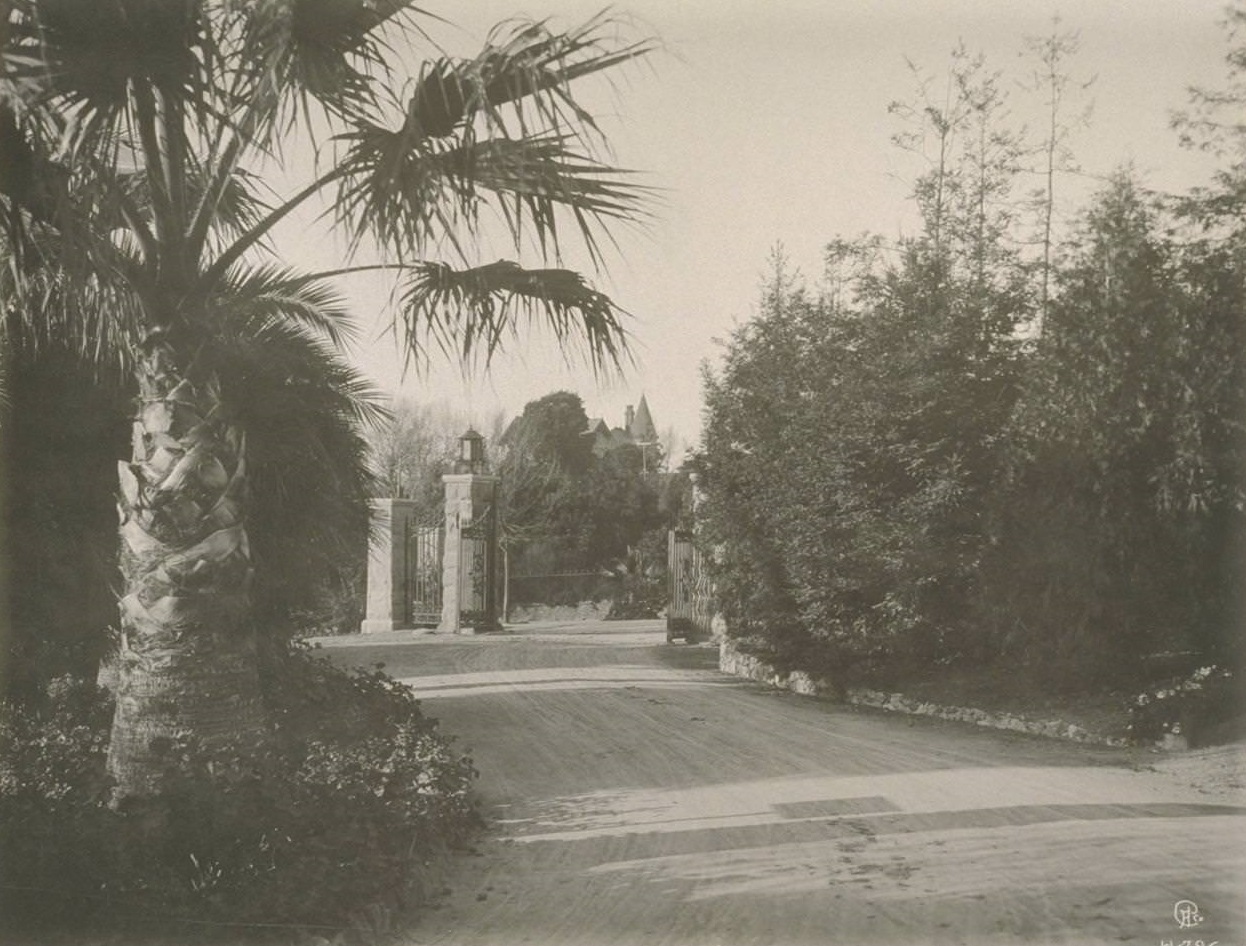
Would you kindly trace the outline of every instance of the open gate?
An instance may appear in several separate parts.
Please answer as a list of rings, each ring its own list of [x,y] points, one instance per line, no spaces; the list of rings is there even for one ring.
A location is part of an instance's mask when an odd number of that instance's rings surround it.
[[[709,635],[711,631],[712,613],[711,589],[702,554],[693,543],[691,533],[684,530],[673,530],[668,533],[668,563],[669,601],[667,611],[667,641],[682,637],[689,641]]]
[[[409,521],[407,538],[408,590],[409,625],[415,627],[437,627],[442,618],[443,584],[444,520],[440,514],[435,521],[423,523]]]
[[[499,584],[493,579],[497,567],[496,556],[497,517],[494,505],[488,505],[472,521],[461,526],[459,551],[460,601],[461,622],[465,625],[490,627],[498,622],[498,601],[489,592]]]

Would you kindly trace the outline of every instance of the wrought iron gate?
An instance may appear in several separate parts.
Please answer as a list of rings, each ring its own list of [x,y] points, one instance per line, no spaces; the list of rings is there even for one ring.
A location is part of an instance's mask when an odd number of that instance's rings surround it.
[[[488,505],[471,522],[463,525],[460,534],[459,565],[461,622],[466,625],[489,626],[497,622],[498,603],[492,590],[499,584],[492,579],[496,568],[496,514],[494,505]]]
[[[407,576],[409,611],[408,617],[410,626],[417,627],[438,626],[442,617],[443,584],[444,521],[439,515],[435,522],[420,523],[412,521],[408,522],[407,548]]]
[[[674,530],[668,533],[668,556],[669,602],[667,612],[667,641],[680,637],[691,640],[701,636],[708,636],[711,631],[712,613],[711,589],[702,554],[693,543],[691,532]]]

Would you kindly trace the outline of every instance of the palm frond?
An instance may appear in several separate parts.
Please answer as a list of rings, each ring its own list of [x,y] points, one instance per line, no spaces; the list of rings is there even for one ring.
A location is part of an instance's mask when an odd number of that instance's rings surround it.
[[[43,223],[54,223],[67,198],[69,172],[36,146],[28,133],[30,122],[28,115],[19,116],[16,104],[0,100],[0,195],[34,219]]]
[[[393,131],[368,122],[344,137],[351,144],[339,167],[342,177],[336,209],[339,219],[352,229],[356,243],[366,234],[404,253],[420,255],[439,241],[448,242],[457,252],[478,227],[481,207],[491,206],[498,210],[517,249],[525,236],[534,237],[543,254],[557,258],[560,251],[560,214],[568,214],[595,263],[602,262],[597,240],[609,221],[639,223],[649,215],[646,206],[654,194],[651,189],[623,179],[630,174],[572,150],[572,137],[552,132],[519,139],[504,138],[477,140],[470,128],[458,139],[414,138],[408,126]]]
[[[324,344],[308,337],[300,326],[273,324],[258,335],[243,332],[218,339],[213,348],[214,367],[218,368],[225,405],[247,433],[249,481],[255,498],[250,514],[249,530],[256,561],[256,597],[260,620],[281,622],[291,608],[310,609],[326,579],[359,559],[368,545],[367,500],[375,488],[362,427],[381,423],[386,415],[375,393],[356,372]]]
[[[18,0],[11,5],[9,47],[6,53],[6,77],[9,82],[19,82],[39,90],[38,101],[77,121],[80,129],[95,127],[100,131],[121,121],[130,103],[133,88],[148,88],[182,100],[193,100],[204,88],[199,55],[205,26],[202,0]]]
[[[141,333],[144,316],[142,303],[125,279],[113,272],[111,280],[95,276],[81,279],[46,265],[32,265],[35,260],[10,257],[0,273],[0,296],[6,303],[0,322],[0,343],[18,346],[35,353],[51,348],[70,351],[86,362],[103,367],[128,368]]]
[[[401,253],[415,253],[440,238],[452,238],[466,217],[469,225],[475,209],[467,194],[453,194],[452,180],[442,173],[443,155],[450,149],[438,142],[412,140],[404,129],[394,131],[369,122],[360,122],[356,130],[343,137],[351,143],[339,166],[341,181],[335,207],[338,221],[350,229],[355,244],[369,234],[384,246],[397,247]]]
[[[224,177],[214,197],[207,197],[206,190],[214,185],[211,174],[196,157],[190,156],[183,182],[183,188],[189,200],[195,203],[212,200],[212,207],[202,239],[222,245],[255,227],[271,209],[259,192],[264,186],[259,176],[239,168]],[[95,210],[96,216],[104,218],[111,226],[125,226],[135,230],[135,216],[144,222],[150,219],[152,202],[151,181],[145,168],[124,173],[118,177],[118,185],[109,195],[109,205]],[[197,238],[191,244],[201,251],[202,245]],[[95,178],[106,176],[102,168]],[[127,203],[132,210],[127,215],[125,207]]]
[[[386,23],[423,12],[406,0],[274,0],[265,3],[213,4],[209,10],[213,28],[204,49],[207,72],[213,77],[214,109],[201,102],[201,117],[214,121],[216,132],[203,135],[210,142],[203,160],[206,184],[190,217],[189,243],[194,253],[203,246],[225,188],[247,157],[257,153],[280,160],[284,140],[292,140],[296,123],[310,132],[313,150],[327,118],[329,127],[374,111],[378,91],[392,84],[383,53],[388,48],[381,34]],[[247,240],[223,264],[213,267],[211,279],[218,278],[255,240]],[[330,175],[293,202],[301,203],[335,177]],[[268,214],[270,222],[281,218],[290,208],[282,204]]]
[[[221,378],[223,389],[238,391],[231,406],[242,415],[251,414],[277,415],[294,401],[301,403],[307,420],[314,422],[315,414],[330,414],[353,426],[382,423],[386,416],[379,392],[330,345],[305,326],[287,321],[270,321],[265,323],[239,322],[222,331],[209,344],[211,365]],[[248,379],[262,379],[267,388],[265,405],[249,404]]]
[[[654,192],[649,188],[620,179],[633,172],[613,168],[570,149],[571,137],[552,133],[521,139],[498,139],[469,143],[443,156],[448,176],[455,181],[455,191],[475,197],[481,190],[496,196],[510,232],[517,240],[530,229],[545,255],[560,256],[557,215],[560,207],[569,211],[577,222],[577,229],[595,263],[602,263],[597,241],[598,233],[609,233],[605,225],[609,220],[637,223],[650,215],[646,206]]]
[[[656,50],[656,41],[649,39],[620,44],[617,40],[619,21],[603,12],[579,27],[553,33],[543,21],[512,20],[495,27],[481,53],[471,60],[442,57],[425,65],[407,108],[407,122],[416,136],[444,137],[482,117],[494,128],[505,129],[509,126],[503,106],[516,105],[515,118],[524,130],[526,110],[533,112],[543,127],[598,130],[591,113],[577,102],[569,87],[573,80],[610,69]]]
[[[234,267],[214,288],[208,303],[215,316],[214,320],[223,331],[237,332],[244,329],[253,333],[268,331],[271,327],[286,325],[304,327],[340,348],[357,335],[342,295],[318,275],[301,274],[273,264],[264,264],[251,267]]]
[[[336,212],[358,242],[366,234],[404,254],[422,255],[439,240],[457,251],[475,231],[482,204],[496,207],[517,249],[531,235],[547,258],[559,257],[559,217],[563,214],[599,265],[598,241],[605,221],[642,221],[651,191],[621,179],[628,173],[593,158],[588,138],[598,130],[589,112],[574,99],[570,83],[643,56],[656,48],[652,40],[622,43],[612,32],[618,22],[602,15],[567,33],[553,34],[544,23],[512,21],[495,30],[482,54],[471,60],[440,58],[426,65],[409,99],[402,122],[393,127],[374,119],[357,120],[353,130],[340,137],[349,144],[340,164],[341,180]]]
[[[13,138],[3,146],[6,152],[17,155],[33,172],[29,180],[20,169],[15,176],[0,173],[0,212],[6,245],[4,283],[5,295],[22,312],[49,319],[49,324],[67,332],[85,353],[85,338],[94,335],[104,350],[114,347],[106,338],[133,340],[153,262],[147,254],[150,235],[139,218],[135,227],[125,228],[126,222],[142,215],[133,201],[132,186],[126,174],[92,164],[63,165],[39,150],[40,140],[25,135],[28,130],[8,121],[0,108],[0,139]],[[116,306],[117,325],[114,332],[107,324],[109,306]]]
[[[309,119],[313,101],[334,117],[370,112],[376,102],[377,77],[388,75],[378,28],[405,13],[420,13],[409,0],[287,0],[280,2],[245,4],[240,7],[240,61],[249,64],[236,89],[241,103],[266,111],[259,122],[248,120],[244,124],[286,132],[295,118]]]
[[[588,286],[578,273],[561,269],[527,270],[508,260],[457,271],[442,263],[427,263],[416,266],[400,300],[406,349],[416,357],[422,357],[430,340],[444,353],[469,362],[480,358],[486,365],[502,346],[504,339],[515,336],[521,320],[551,329],[565,354],[583,354],[596,372],[619,366],[626,359],[628,334],[622,323],[625,314],[604,294]]]

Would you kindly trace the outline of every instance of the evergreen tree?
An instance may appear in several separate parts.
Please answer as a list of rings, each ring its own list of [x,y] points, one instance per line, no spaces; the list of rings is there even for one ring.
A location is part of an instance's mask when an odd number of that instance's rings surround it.
[[[1050,307],[1049,319],[1012,426],[1012,479],[998,497],[1003,537],[992,561],[989,590],[996,617],[1009,616],[1002,646],[1092,673],[1138,673],[1138,659],[1155,651],[1192,649],[1224,659],[1237,635],[1230,623],[1234,582],[1227,577],[1233,536],[1242,530],[1242,392],[1244,355],[1242,256],[1228,247],[1179,243],[1163,234],[1171,226],[1131,176],[1117,175],[1085,214]]]

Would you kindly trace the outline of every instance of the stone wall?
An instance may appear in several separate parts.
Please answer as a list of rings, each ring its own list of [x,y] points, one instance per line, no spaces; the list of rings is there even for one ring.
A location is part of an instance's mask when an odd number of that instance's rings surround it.
[[[802,671],[781,672],[760,658],[740,651],[731,640],[721,637],[719,645],[719,667],[722,672],[764,683],[771,686],[804,695],[814,696],[835,701],[843,701],[844,693],[827,678],[814,676]]]
[[[723,672],[760,682],[778,688],[831,701],[913,715],[926,716],[1077,742],[1116,746],[1127,745],[1123,739],[1092,732],[1064,721],[1047,719],[1036,720],[1013,714],[988,712],[980,709],[932,703],[909,698],[897,693],[890,693],[863,688],[842,688],[827,678],[800,671],[782,672],[758,657],[741,652],[731,640],[724,638],[720,640],[719,667]]]

